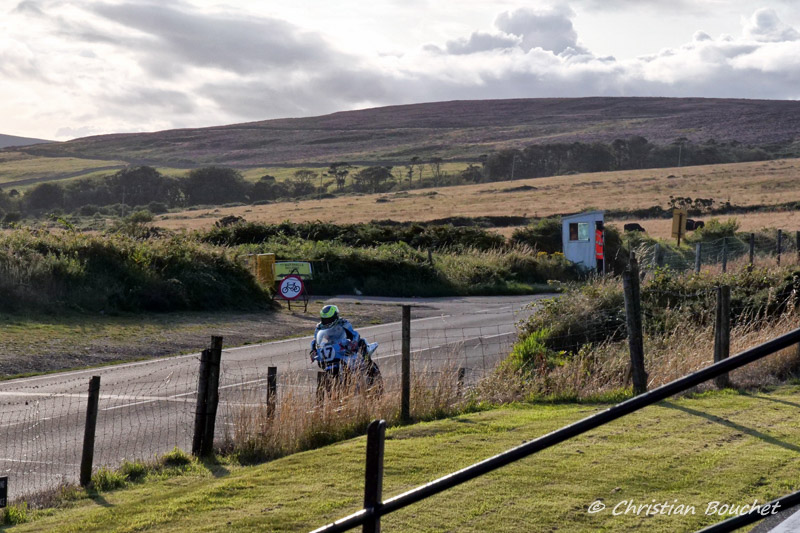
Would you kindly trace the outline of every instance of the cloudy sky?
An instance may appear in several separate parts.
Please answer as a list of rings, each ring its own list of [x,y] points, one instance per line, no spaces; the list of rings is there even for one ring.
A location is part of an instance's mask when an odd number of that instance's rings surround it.
[[[273,0],[266,2],[227,0],[0,0],[0,133],[60,140],[101,133],[148,131],[310,115],[384,105],[458,99],[601,96],[685,96],[800,99],[800,2],[793,0],[748,1],[744,0],[570,0],[551,2],[532,0]]]

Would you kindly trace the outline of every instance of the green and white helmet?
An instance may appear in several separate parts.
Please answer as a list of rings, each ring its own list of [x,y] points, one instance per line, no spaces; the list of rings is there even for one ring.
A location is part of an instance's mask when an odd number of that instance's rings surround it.
[[[338,320],[339,316],[338,310],[337,306],[333,305],[325,305],[320,312],[322,326],[323,325],[327,326],[332,324]]]

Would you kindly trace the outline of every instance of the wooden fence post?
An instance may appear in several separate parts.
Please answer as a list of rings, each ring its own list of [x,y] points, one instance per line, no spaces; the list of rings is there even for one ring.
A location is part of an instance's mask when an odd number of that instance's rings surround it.
[[[729,357],[730,347],[730,286],[721,286],[717,288],[717,299],[715,329],[714,356],[714,363],[718,362]],[[730,387],[730,381],[728,373],[716,377],[714,380],[716,385],[719,389]]]
[[[647,375],[644,365],[644,356],[642,326],[640,294],[638,264],[634,258],[623,272],[623,283],[628,334],[628,339],[631,362],[631,372],[635,394],[641,394],[647,391]]]
[[[782,230],[778,228],[777,233],[777,264],[779,267],[781,263],[782,243]]]
[[[274,415],[277,402],[277,367],[269,366],[267,374],[267,397],[266,401],[267,407],[267,416],[271,419]]]
[[[80,470],[80,485],[85,487],[90,483],[92,474],[94,448],[95,440],[100,388],[100,376],[93,376],[90,380],[89,385],[84,437],[81,463]]]
[[[317,402],[320,406],[324,401],[325,394],[329,384],[326,372],[322,371],[318,371],[317,376],[317,387],[316,392],[317,398]]]
[[[384,467],[384,455],[386,422],[382,420],[375,420],[368,425],[367,434],[366,465],[365,476],[364,509],[368,511],[376,511],[382,504],[382,490]],[[379,533],[381,528],[381,521],[379,516],[375,516],[364,522],[362,530],[365,533]]]
[[[754,267],[755,242],[755,233],[751,233],[749,239],[749,269],[751,272]]]
[[[206,400],[208,388],[210,349],[206,349],[201,352],[200,361],[200,366],[198,378],[197,397],[197,401],[195,415],[194,431],[192,445],[192,454],[198,457],[201,453],[203,437],[205,432],[206,412]]]
[[[723,237],[722,261],[722,271],[724,274],[727,270],[728,252],[727,237]]]
[[[663,267],[664,257],[662,251],[661,243],[656,243],[654,247],[654,252],[653,263],[655,267]]]
[[[219,398],[219,380],[223,338],[218,336],[212,336],[212,345],[210,350],[210,354],[208,378],[208,389],[206,395],[206,418],[204,430],[204,434],[201,449],[201,456],[208,456],[212,454],[213,450],[216,416]]]
[[[703,243],[700,242],[696,243],[695,256],[695,273],[699,273],[701,269],[701,260],[702,248],[702,244]]]
[[[797,261],[800,265],[800,231],[796,231],[796,251]]]
[[[411,336],[410,332],[411,320],[411,307],[408,305],[402,305],[402,345],[401,368],[401,419],[404,421],[410,421],[410,375],[411,371],[410,360],[410,342]]]

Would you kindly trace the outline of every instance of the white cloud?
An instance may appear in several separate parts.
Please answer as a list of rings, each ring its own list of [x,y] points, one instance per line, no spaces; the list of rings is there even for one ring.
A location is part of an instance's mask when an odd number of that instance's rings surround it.
[[[743,21],[745,36],[754,40],[764,42],[773,42],[794,41],[800,39],[800,34],[795,29],[788,26],[780,20],[775,10],[767,8],[763,8],[757,10],[750,18]]]
[[[568,49],[582,50],[577,41],[577,33],[573,26],[572,20],[574,13],[567,5],[544,10],[536,10],[525,8],[503,13],[498,16],[495,22],[497,28],[507,33],[521,37],[521,47],[526,51],[538,47],[558,54]]]

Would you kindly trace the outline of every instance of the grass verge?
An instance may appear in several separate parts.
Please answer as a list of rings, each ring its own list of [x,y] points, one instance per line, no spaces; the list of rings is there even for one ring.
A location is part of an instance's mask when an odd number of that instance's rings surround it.
[[[688,531],[723,519],[705,514],[709,501],[746,505],[756,499],[762,502],[796,489],[800,466],[796,459],[800,446],[794,415],[800,404],[800,386],[788,385],[767,392],[739,393],[732,391],[711,392],[693,397],[671,399],[384,518],[384,528],[397,531],[457,530],[462,531],[614,531],[646,528],[650,531]],[[357,510],[362,502],[364,437],[308,452],[299,453],[255,467],[224,465],[213,470],[200,469],[175,477],[71,501],[66,509],[28,512],[33,523],[19,525],[12,531],[292,531],[309,530]],[[515,406],[388,430],[387,436],[384,496],[389,497],[591,414],[602,406],[563,404]],[[692,506],[696,513],[649,516],[631,513],[614,516],[611,511],[619,502],[650,503]],[[608,510],[589,515],[587,506],[600,499]]]

